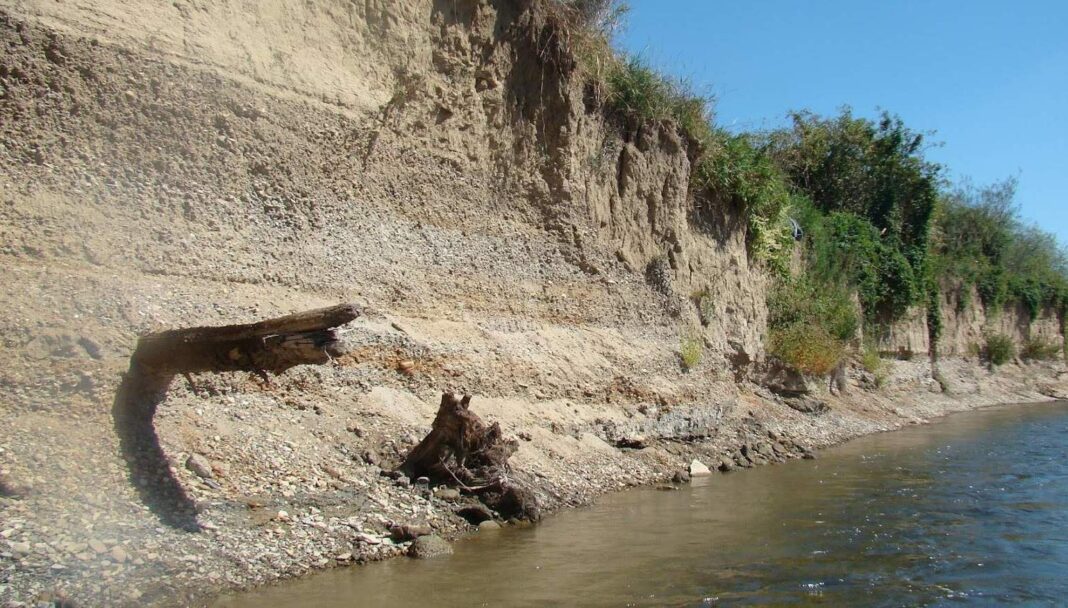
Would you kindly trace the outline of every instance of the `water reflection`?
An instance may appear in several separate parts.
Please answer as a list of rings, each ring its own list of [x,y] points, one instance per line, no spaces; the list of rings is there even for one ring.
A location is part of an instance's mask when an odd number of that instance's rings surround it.
[[[275,606],[703,606],[767,604],[792,606],[998,604],[1027,602],[1057,604],[1068,595],[1068,465],[1063,455],[1068,441],[1068,404],[1011,407],[955,416],[939,424],[868,437],[828,451],[815,461],[801,461],[710,478],[678,492],[632,491],[605,498],[594,508],[562,514],[533,529],[505,530],[459,543],[452,557],[424,562],[401,560],[324,574],[302,581],[221,601],[218,607]]]

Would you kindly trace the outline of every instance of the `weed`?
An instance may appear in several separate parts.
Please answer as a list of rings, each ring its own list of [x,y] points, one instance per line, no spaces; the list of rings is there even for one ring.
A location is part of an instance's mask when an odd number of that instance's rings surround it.
[[[886,364],[881,357],[879,352],[875,345],[868,343],[861,353],[860,360],[862,367],[867,371],[873,375],[877,387],[883,386],[887,378],[887,373]]]
[[[1020,355],[1022,359],[1031,361],[1048,360],[1057,360],[1063,356],[1062,347],[1052,340],[1038,336],[1026,338],[1020,350]]]
[[[997,366],[1002,365],[1010,361],[1016,354],[1015,347],[1012,342],[1011,338],[1003,334],[997,333],[991,333],[986,336],[986,341],[985,354],[988,361],[993,365]]]
[[[694,336],[688,336],[682,338],[680,345],[680,357],[683,370],[688,372],[696,367],[701,361],[703,354],[703,342],[700,337]]]

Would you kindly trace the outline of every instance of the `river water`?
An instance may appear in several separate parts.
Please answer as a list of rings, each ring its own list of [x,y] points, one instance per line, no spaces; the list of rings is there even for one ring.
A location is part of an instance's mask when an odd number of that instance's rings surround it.
[[[482,532],[455,545],[455,555],[424,561],[402,559],[326,573],[303,580],[220,600],[217,607],[496,606],[721,606],[746,605],[835,606],[1065,605],[1068,601],[1068,403],[1004,407],[952,416],[935,424],[862,438],[820,453],[819,458],[704,478],[674,493],[642,488],[604,497],[594,507],[562,513],[533,528]]]

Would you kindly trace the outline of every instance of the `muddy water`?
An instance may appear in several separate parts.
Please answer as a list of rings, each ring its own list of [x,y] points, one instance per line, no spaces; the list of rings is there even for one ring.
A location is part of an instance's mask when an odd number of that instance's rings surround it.
[[[680,491],[635,490],[603,498],[592,508],[561,514],[536,527],[484,533],[455,545],[455,555],[423,562],[402,559],[323,574],[304,580],[219,601],[219,608],[274,606],[531,606],[910,605],[1060,605],[1068,600],[1068,403],[1009,407],[953,416],[937,424],[864,438],[822,453],[819,458],[707,478]]]

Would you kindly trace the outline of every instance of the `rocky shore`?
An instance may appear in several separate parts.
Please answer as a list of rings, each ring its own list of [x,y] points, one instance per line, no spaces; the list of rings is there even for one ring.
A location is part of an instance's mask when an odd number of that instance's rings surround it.
[[[236,378],[196,378],[198,394],[214,395],[208,402],[185,387],[176,387],[156,421],[172,470],[193,501],[198,532],[168,526],[141,501],[132,486],[154,484],[153,479],[127,479],[123,470],[86,444],[85,427],[107,427],[88,413],[73,427],[37,418],[35,428],[7,434],[3,442],[5,497],[0,497],[4,602],[6,606],[61,605],[206,605],[218,593],[257,586],[316,571],[405,555],[423,557],[446,551],[434,538],[454,539],[475,532],[494,515],[453,488],[434,488],[390,472],[428,428],[433,409],[428,391],[406,384],[417,380],[397,371],[395,381],[362,390],[342,362],[330,369],[298,368],[261,387]],[[475,397],[472,407],[488,420],[499,421],[520,444],[512,466],[531,480],[543,512],[585,504],[601,494],[640,484],[682,482],[703,465],[725,472],[811,455],[811,451],[855,436],[927,421],[943,414],[1005,402],[1045,400],[1066,388],[1062,366],[1016,367],[973,375],[974,363],[944,364],[960,393],[933,393],[933,379],[915,376],[923,365],[900,363],[888,387],[870,392],[854,388],[844,395],[820,394],[828,409],[818,414],[802,414],[755,386],[739,385],[718,395],[715,424],[694,414],[709,407],[627,404],[612,420],[593,415],[573,402],[512,397]]]
[[[532,491],[544,515],[632,486],[681,481],[695,459],[713,471],[729,471],[807,456],[823,446],[988,405],[1066,397],[1068,382],[1064,363],[1014,363],[992,370],[967,352],[981,318],[965,310],[951,327],[935,381],[919,321],[892,334],[880,380],[852,362],[832,393],[826,379],[784,378],[764,354],[768,276],[748,258],[744,219],[725,207],[713,226],[693,224],[687,143],[665,125],[639,125],[621,133],[570,78],[572,63],[541,3],[504,1],[274,2],[153,3],[142,0],[0,0],[0,309],[0,602],[3,606],[199,606],[225,593],[362,562],[447,551],[443,542],[495,525],[526,525],[491,519],[467,494],[395,474],[407,454],[429,431],[443,391],[473,395],[471,410],[518,446],[508,464]],[[128,432],[115,412],[138,336],[163,329],[244,323],[346,302],[360,306],[361,318],[339,329],[343,352],[323,365],[295,367],[278,375],[237,372],[180,374],[165,388],[137,451],[122,443]],[[1031,326],[1003,316],[1017,336],[1034,331],[1060,338],[1064,330],[1048,314]],[[682,365],[681,345],[695,343],[701,357]]]

